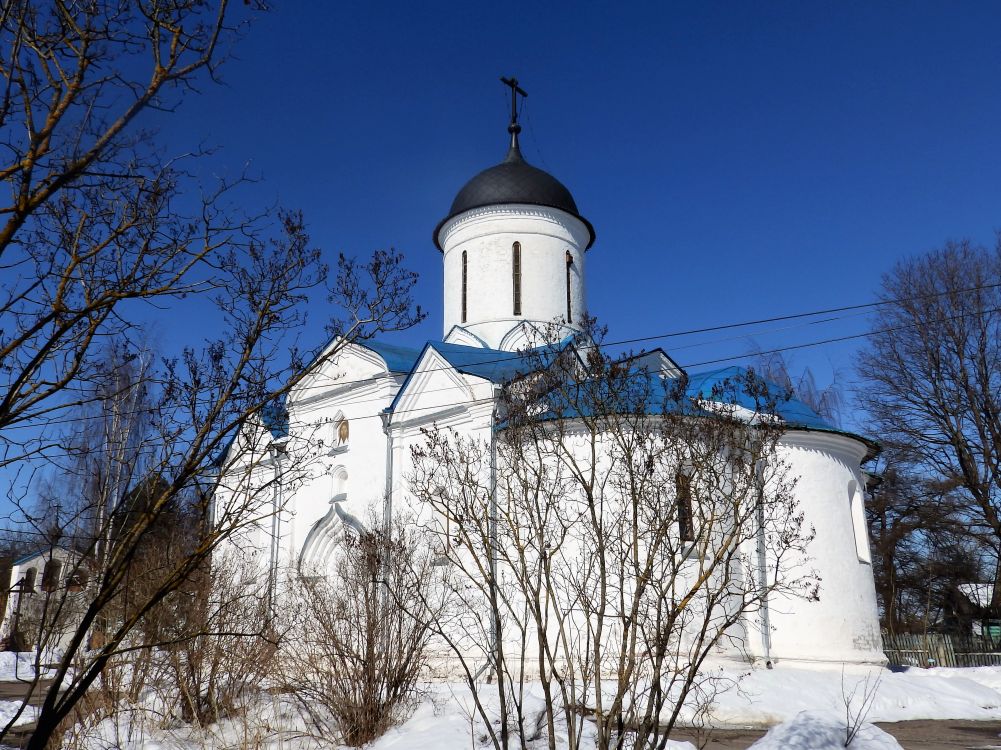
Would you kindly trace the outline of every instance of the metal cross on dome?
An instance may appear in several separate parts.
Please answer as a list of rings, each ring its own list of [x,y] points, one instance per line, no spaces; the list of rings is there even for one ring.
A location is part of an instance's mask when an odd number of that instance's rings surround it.
[[[511,122],[509,126],[509,132],[515,132],[520,131],[520,127],[517,122],[517,97],[519,94],[523,97],[527,98],[528,94],[518,85],[518,81],[515,77],[508,78],[501,76],[500,81],[511,89]]]

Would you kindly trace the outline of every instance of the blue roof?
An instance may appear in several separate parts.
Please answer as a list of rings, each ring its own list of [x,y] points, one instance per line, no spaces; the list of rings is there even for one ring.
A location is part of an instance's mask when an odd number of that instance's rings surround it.
[[[428,346],[436,351],[458,371],[486,379],[496,383],[506,383],[533,370],[538,362],[538,355],[527,355],[522,353],[506,351],[441,342],[429,342]]]
[[[553,351],[555,347],[545,347],[527,352],[514,352],[436,341],[429,341],[420,354],[421,357],[428,349],[432,349],[441,355],[455,370],[500,384],[509,382],[533,370],[545,355]],[[406,389],[414,372],[413,368],[386,411],[392,412]],[[556,347],[561,349],[568,339]]]
[[[687,390],[688,395],[693,398],[710,399],[714,398],[731,403],[756,411],[766,405],[763,400],[773,409],[774,413],[791,426],[838,432],[843,432],[827,421],[805,403],[795,398],[785,389],[772,382],[757,377],[764,391],[759,398],[747,392],[746,387],[750,371],[746,368],[738,366],[730,366],[700,373],[690,374]],[[725,389],[725,393],[720,393],[720,389]]]
[[[772,382],[758,378],[758,382],[762,384],[767,405],[762,403],[744,389],[748,382],[749,367],[732,366],[689,375],[687,394],[693,398],[711,398],[715,389],[725,389],[725,396],[717,399],[756,410],[766,406],[792,428],[813,431],[819,431],[848,436],[862,442],[868,449],[868,458],[874,457],[881,450],[877,441],[862,435],[833,425],[804,402],[796,398],[786,389]]]
[[[285,403],[285,398],[283,394],[278,400],[263,407],[261,411],[261,419],[263,424],[270,432],[275,439],[289,436],[289,415]]]
[[[641,394],[646,401],[643,407],[648,414],[683,413],[712,417],[715,413],[698,405],[701,400],[741,406],[755,412],[774,414],[783,420],[790,428],[839,434],[855,438],[866,445],[872,456],[880,450],[875,442],[858,434],[838,428],[827,421],[806,404],[792,396],[786,389],[754,375],[749,368],[732,366],[689,375],[684,391],[672,390],[672,383],[685,382],[672,379],[662,379],[658,373],[640,369],[632,370],[628,376],[637,388],[623,395],[624,408],[631,410],[638,405],[634,399]],[[550,412],[541,418],[572,417],[579,414],[577,406],[550,402]],[[614,408],[614,403],[608,403],[606,408]]]
[[[423,350],[386,343],[374,340],[352,342],[360,346],[376,352],[385,361],[390,372],[397,373],[409,373],[415,365]]]
[[[664,378],[656,371],[650,371],[644,368],[630,368],[611,391],[605,391],[602,380],[591,381],[591,385],[604,392],[585,392],[576,403],[571,403],[572,397],[568,394],[549,393],[545,398],[550,410],[541,418],[571,418],[577,416],[594,416],[593,406],[599,404],[601,411],[611,414],[621,409],[623,413],[633,413],[641,409],[643,413],[653,415],[670,413],[674,414],[709,415],[688,397],[688,393],[677,388],[677,383],[684,382],[674,378]],[[583,382],[577,384],[577,390],[591,391],[587,384]]]
[[[372,339],[357,339],[349,343],[371,350],[380,356],[386,363],[389,371],[395,373],[408,373],[417,362],[422,350],[388,343]],[[326,343],[306,366],[307,371],[313,366],[336,339],[336,337]]]

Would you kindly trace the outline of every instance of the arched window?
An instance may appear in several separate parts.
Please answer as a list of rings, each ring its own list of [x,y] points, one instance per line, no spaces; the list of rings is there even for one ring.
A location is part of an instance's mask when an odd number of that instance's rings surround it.
[[[37,574],[37,569],[33,567],[26,570],[22,580],[22,593],[34,593],[35,589]]]
[[[331,502],[342,502],[347,499],[347,490],[348,474],[346,469],[342,466],[338,466],[331,471]]]
[[[677,518],[679,537],[682,542],[695,542],[694,523],[692,508],[691,479],[686,473],[678,471],[675,478],[676,490]]]
[[[512,264],[513,296],[513,314],[519,317],[522,313],[521,294],[521,280],[522,276],[521,261],[521,247],[520,242],[513,243]]]
[[[566,252],[566,323],[572,323],[571,288],[572,269],[573,261],[573,256],[568,249]]]
[[[13,561],[11,557],[7,556],[0,556],[0,588],[0,599],[2,601],[3,593],[11,587],[11,578],[13,570]]]
[[[867,564],[871,564],[871,553],[868,541],[868,536],[865,518],[863,490],[855,480],[849,482],[848,489],[850,516],[854,534],[855,546],[858,561]]]
[[[62,564],[61,560],[51,559],[44,564],[41,588],[43,592],[50,593],[56,591],[59,587],[60,578],[62,569]]]
[[[467,294],[468,272],[468,264],[467,251],[462,251],[462,265],[461,272],[462,276],[461,285],[461,323],[467,322]]]

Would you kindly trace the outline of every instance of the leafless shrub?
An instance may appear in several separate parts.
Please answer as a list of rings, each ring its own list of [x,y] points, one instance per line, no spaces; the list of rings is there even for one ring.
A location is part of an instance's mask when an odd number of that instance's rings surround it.
[[[218,555],[206,572],[199,576],[197,585],[175,593],[169,607],[176,624],[166,632],[160,656],[164,665],[164,682],[160,685],[166,699],[174,694],[180,718],[185,722],[203,726],[240,713],[248,698],[257,696],[267,686],[274,669],[274,659],[283,632],[270,617],[265,588],[253,569],[231,556]]]
[[[882,677],[881,672],[874,675],[868,672],[862,681],[856,681],[849,691],[845,683],[845,672],[843,666],[841,680],[841,694],[845,712],[845,738],[844,747],[850,747],[852,743],[865,723],[878,692]]]
[[[375,739],[404,718],[417,704],[421,676],[427,664],[431,631],[428,624],[434,613],[429,610],[425,593],[431,588],[435,570],[430,556],[400,524],[391,530],[379,529],[346,536],[324,576],[313,570],[297,576],[291,585],[292,608],[298,624],[295,634],[289,636],[282,661],[285,686],[309,717],[319,737],[338,736],[346,745],[361,746]]]
[[[669,376],[632,358],[612,360],[595,345],[602,333],[594,325],[569,344],[524,353],[525,373],[501,389],[489,442],[443,429],[426,430],[424,443],[412,449],[411,492],[428,512],[424,530],[451,570],[454,605],[435,626],[464,669],[488,740],[497,748],[523,747],[539,734],[551,750],[564,740],[575,750],[585,743],[587,718],[595,721],[598,748],[663,747],[684,710],[698,717],[725,685],[703,670],[704,661],[719,650],[751,647],[741,635],[769,595],[815,598],[818,582],[803,557],[812,535],[793,497],[794,480],[777,450],[783,427],[772,417],[777,396],[750,372],[727,379],[701,394],[688,393],[683,376]],[[476,683],[486,668],[493,677],[501,719],[496,728],[478,696],[486,689]],[[527,710],[526,679],[539,679],[546,708],[541,718]]]

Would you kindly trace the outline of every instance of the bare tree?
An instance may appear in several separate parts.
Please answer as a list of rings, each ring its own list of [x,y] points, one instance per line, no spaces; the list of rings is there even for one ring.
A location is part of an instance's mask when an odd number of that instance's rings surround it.
[[[879,307],[867,347],[859,357],[858,370],[863,382],[857,393],[873,421],[874,431],[896,447],[898,454],[926,479],[961,492],[972,539],[982,539],[984,556],[989,558],[994,586],[991,608],[1001,613],[998,552],[1001,545],[1001,238],[993,250],[974,246],[968,242],[956,243],[900,263],[883,278],[881,297],[885,303]]]
[[[197,275],[203,261],[213,256],[235,228],[215,203],[227,186],[205,197],[200,216],[184,217],[174,206],[186,180],[178,165],[157,152],[151,134],[138,129],[139,117],[149,109],[173,109],[197,79],[214,75],[220,44],[231,30],[227,5],[169,1],[127,4],[113,2],[69,3],[60,0],[38,3],[17,0],[4,4],[1,18],[4,93],[0,105],[5,160],[0,171],[12,191],[0,210],[0,259],[6,280],[0,310],[3,321],[0,357],[9,382],[0,395],[0,428],[52,416],[77,400],[65,393],[67,385],[92,376],[90,352],[96,339],[128,330],[127,300],[177,298],[211,281]]]
[[[425,546],[398,520],[389,527],[378,528],[374,521],[369,523],[370,531],[348,535],[326,570],[305,571],[294,580],[286,596],[295,633],[288,638],[282,658],[284,684],[310,720],[318,738],[328,740],[334,735],[352,748],[371,742],[408,715],[419,699],[419,683],[428,665],[431,623],[439,613],[429,592],[439,577]]]
[[[792,366],[786,356],[781,352],[764,352],[756,345],[753,350],[755,371],[765,380],[784,388],[791,395],[811,408],[819,415],[834,425],[840,425],[844,399],[836,373],[833,381],[823,388],[818,385],[812,370],[807,366],[798,376],[794,376]]]
[[[492,637],[485,655],[495,675],[502,723],[494,733],[482,708],[480,712],[496,747],[508,747],[515,736],[521,748],[540,738],[552,749],[564,733],[571,748],[581,747],[587,735],[584,717],[594,717],[598,748],[665,747],[671,729],[686,709],[698,717],[723,685],[700,669],[717,647],[744,648],[745,629],[769,594],[816,597],[816,577],[801,563],[810,535],[792,497],[793,481],[777,449],[783,427],[771,417],[777,395],[751,373],[702,395],[687,392],[685,378],[647,369],[642,358],[611,359],[599,349],[600,331],[592,326],[569,347],[526,351],[524,375],[501,389],[494,440],[486,444],[442,430],[428,430],[424,445],[414,448],[413,493],[430,510],[428,531],[464,586],[453,586],[465,598],[466,630],[447,622],[454,651],[465,664],[475,652],[476,619]],[[541,715],[525,715],[525,675],[541,680],[545,708]],[[476,693],[475,672],[466,674]]]
[[[873,573],[883,626],[892,633],[924,633],[931,627],[949,626],[968,629],[970,623],[944,622],[955,618],[943,609],[956,599],[961,585],[979,582],[984,560],[980,559],[984,541],[970,532],[970,518],[963,493],[952,484],[927,477],[898,457],[894,446],[885,446],[877,464],[872,469],[873,477],[866,505],[866,515],[873,554]]]
[[[233,182],[200,188],[179,160],[163,153],[149,125],[151,113],[164,118],[201,84],[214,80],[224,52],[255,7],[197,0],[149,0],[140,3],[13,0],[0,8],[3,89],[0,118],[4,155],[0,170],[12,192],[0,208],[0,268],[5,282],[0,297],[0,368],[6,377],[0,391],[0,464],[11,478],[5,492],[24,517],[32,517],[41,458],[65,459],[59,427],[121,417],[118,434],[105,445],[88,444],[87,475],[78,479],[97,488],[70,523],[61,515],[57,526],[86,528],[85,559],[93,568],[80,614],[65,637],[54,686],[45,696],[29,747],[43,748],[109,664],[124,654],[156,645],[139,638],[152,612],[199,574],[221,541],[277,511],[268,482],[245,493],[220,492],[217,485],[237,461],[251,472],[268,460],[267,416],[279,412],[283,394],[305,374],[304,360],[321,350],[300,350],[306,296],[325,289],[334,315],[326,327],[337,338],[322,354],[333,357],[345,342],[408,326],[420,318],[409,296],[415,280],[395,251],[378,251],[365,263],[341,256],[332,274],[310,242],[302,216],[293,211],[265,211],[250,216],[229,203]],[[99,341],[113,341],[125,357],[142,357],[136,312],[140,301],[175,306],[197,300],[204,324],[198,339],[181,352],[145,361],[142,379],[149,403],[122,405],[135,391],[116,369],[102,368]],[[155,529],[181,505],[199,520],[198,532],[179,555],[163,557],[143,587],[132,583]],[[252,449],[251,465],[227,449],[236,434]],[[86,404],[96,404],[99,415],[79,411]],[[142,431],[128,426],[141,413]]]

